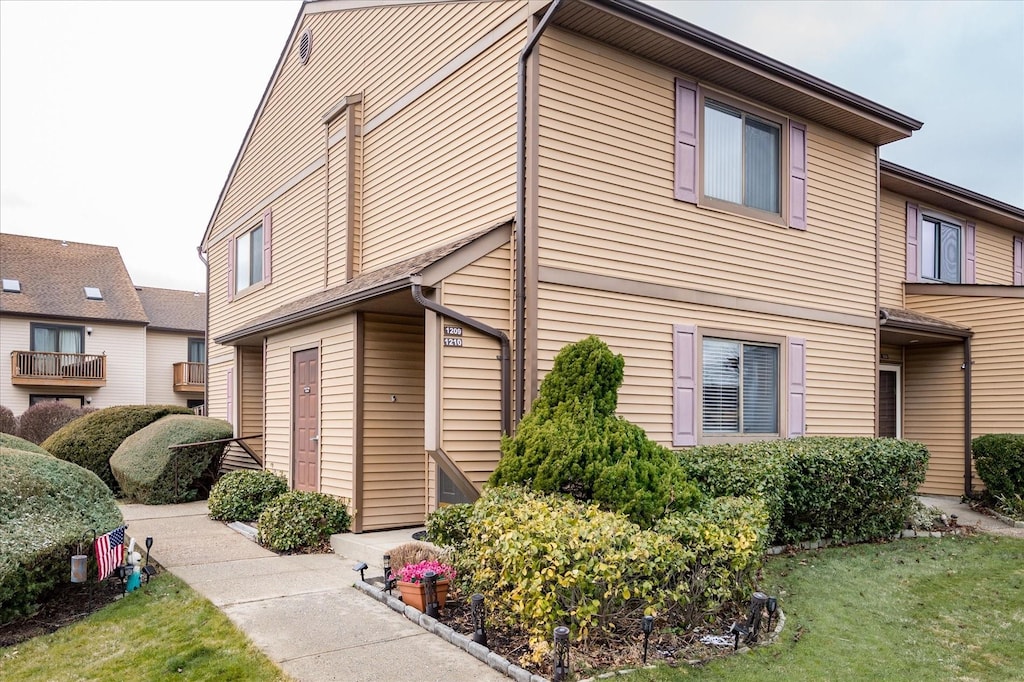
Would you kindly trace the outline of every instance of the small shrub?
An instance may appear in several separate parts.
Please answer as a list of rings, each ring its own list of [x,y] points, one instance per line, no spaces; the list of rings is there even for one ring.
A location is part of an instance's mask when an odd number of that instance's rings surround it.
[[[446,558],[446,554],[437,547],[429,543],[417,541],[410,541],[397,546],[389,550],[392,571],[397,574],[403,567],[424,562],[437,562]]]
[[[91,408],[75,407],[61,401],[50,400],[37,403],[26,410],[21,416],[18,422],[18,436],[36,444],[40,444],[56,431],[85,414],[95,411]]]
[[[472,511],[472,504],[451,504],[438,508],[427,516],[426,529],[429,540],[436,545],[457,550],[464,546],[468,538],[470,518]]]
[[[236,470],[229,473],[220,478],[211,490],[208,501],[209,513],[212,518],[227,521],[249,521],[256,520],[270,501],[288,491],[287,481],[282,477],[269,471]]]
[[[31,442],[10,434],[4,433],[0,433],[0,450],[7,449],[16,450],[41,454],[50,455],[43,448]]]
[[[988,494],[996,499],[1002,498],[1011,502],[1024,496],[1024,434],[987,434],[971,440],[975,467],[986,486]]]
[[[94,473],[49,455],[5,449],[0,453],[0,624],[36,611],[40,602],[59,584],[67,580],[69,556],[76,553],[80,543],[84,551],[92,540],[89,530],[94,529],[102,534],[122,524],[121,514],[110,491]],[[91,561],[89,572],[95,576],[95,562]]]
[[[0,405],[0,434],[18,435],[18,421],[10,408]]]
[[[106,408],[91,413],[65,426],[41,443],[42,447],[55,456],[82,466],[96,473],[113,492],[118,493],[118,485],[110,468],[109,460],[125,438],[157,420],[170,414],[193,414],[188,408],[175,405],[131,405]]]
[[[200,443],[230,438],[233,431],[231,425],[224,420],[188,415],[170,415],[156,421],[124,439],[110,460],[110,467],[123,493],[134,501],[146,504],[168,504],[189,501],[208,491],[218,472],[226,443],[210,443],[171,450],[170,446]]]
[[[326,546],[332,534],[349,531],[351,520],[347,506],[343,501],[324,493],[301,491],[291,491],[280,496],[269,503],[258,519],[258,541],[272,550],[283,552],[291,551],[318,550]]]

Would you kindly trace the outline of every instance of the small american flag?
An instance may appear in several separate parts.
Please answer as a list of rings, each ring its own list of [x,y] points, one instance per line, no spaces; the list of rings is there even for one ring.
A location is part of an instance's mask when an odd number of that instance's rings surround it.
[[[106,578],[119,566],[124,562],[124,542],[127,526],[125,525],[97,538],[94,544],[94,548],[98,566],[98,580],[102,581]]]

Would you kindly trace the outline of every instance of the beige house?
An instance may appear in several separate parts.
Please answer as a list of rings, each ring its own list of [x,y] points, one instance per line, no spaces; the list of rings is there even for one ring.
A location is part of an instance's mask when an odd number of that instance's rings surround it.
[[[117,248],[0,233],[0,353],[6,360],[0,364],[0,403],[19,415],[33,403],[46,400],[62,400],[77,406],[100,408],[125,404],[166,403],[185,405],[202,405],[205,386],[205,337],[206,295],[191,292],[134,287]]]

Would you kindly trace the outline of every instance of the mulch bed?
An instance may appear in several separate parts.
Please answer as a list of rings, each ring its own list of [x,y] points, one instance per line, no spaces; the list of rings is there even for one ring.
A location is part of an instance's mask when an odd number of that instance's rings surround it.
[[[0,626],[0,647],[12,646],[38,636],[48,634],[84,618],[121,598],[123,589],[119,580],[109,579],[102,582],[92,581],[80,584],[65,583],[59,586],[38,612],[30,616]]]

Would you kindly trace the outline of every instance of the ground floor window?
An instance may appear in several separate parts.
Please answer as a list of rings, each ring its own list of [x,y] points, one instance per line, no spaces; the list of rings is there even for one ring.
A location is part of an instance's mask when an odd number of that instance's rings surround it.
[[[77,408],[83,407],[85,403],[85,396],[63,395],[48,395],[30,394],[29,399],[29,405],[32,406],[42,402],[55,401],[65,403]]]
[[[748,435],[777,434],[779,430],[779,345],[743,342],[726,339],[704,337],[702,347],[702,432],[711,435]]]

